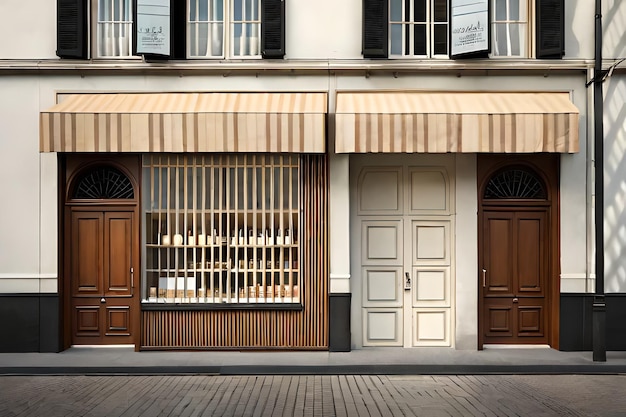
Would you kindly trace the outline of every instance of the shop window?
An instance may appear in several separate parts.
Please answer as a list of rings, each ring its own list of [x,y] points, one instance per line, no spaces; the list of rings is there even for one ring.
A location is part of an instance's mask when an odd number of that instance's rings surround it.
[[[449,52],[449,14],[451,5],[454,0],[363,0],[363,57],[368,58],[377,58],[424,57],[428,58],[447,57]],[[561,58],[564,53],[564,0],[490,0],[488,4],[490,17],[491,57],[512,57]],[[534,34],[535,45],[531,43]]]
[[[184,304],[262,304],[299,303],[301,283],[300,264],[301,254],[300,165],[298,156],[272,155],[156,155],[143,157],[144,266],[143,303]]]
[[[169,55],[153,56],[149,58],[174,59],[199,58],[283,58],[285,54],[284,29],[284,0],[191,0],[185,1],[170,0],[169,15]],[[88,3],[83,0],[57,0],[57,55],[62,58],[85,59],[89,57],[111,59],[129,58],[135,54],[137,28],[134,22],[136,0],[92,0]],[[91,48],[88,48],[88,39],[92,39]]]

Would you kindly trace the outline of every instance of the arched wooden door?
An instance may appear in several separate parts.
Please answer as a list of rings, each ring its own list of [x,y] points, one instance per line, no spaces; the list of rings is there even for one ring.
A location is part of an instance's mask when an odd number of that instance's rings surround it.
[[[136,344],[139,336],[139,271],[138,212],[137,183],[132,176],[124,167],[108,162],[100,162],[78,167],[75,172],[69,174],[66,198],[64,243],[65,257],[66,340],[71,345],[105,345]]]
[[[558,345],[557,331],[558,315],[558,217],[556,183],[557,179],[558,159],[543,156],[539,157],[480,157],[479,198],[480,203],[479,220],[479,261],[478,282],[480,298],[479,303],[479,349],[486,344],[517,344]]]

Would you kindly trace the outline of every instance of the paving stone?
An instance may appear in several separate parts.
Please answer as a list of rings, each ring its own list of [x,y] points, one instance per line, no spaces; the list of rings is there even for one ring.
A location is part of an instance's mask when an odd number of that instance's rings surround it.
[[[244,376],[182,375],[131,376],[127,375],[96,376],[78,375],[51,376],[0,376],[0,417],[29,416],[193,416],[320,416],[324,417],[411,416],[557,416],[613,416],[626,415],[626,399],[623,395],[623,388],[626,384],[626,375],[475,375],[447,376],[409,375],[397,376],[375,375],[266,375]]]

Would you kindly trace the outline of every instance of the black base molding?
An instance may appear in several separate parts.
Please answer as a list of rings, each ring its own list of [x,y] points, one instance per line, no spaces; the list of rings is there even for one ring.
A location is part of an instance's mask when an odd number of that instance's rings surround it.
[[[351,317],[350,313],[351,305],[351,293],[331,293],[329,296],[329,350],[333,352],[349,352],[351,349],[351,340],[350,323]]]
[[[562,293],[560,301],[560,351],[593,351],[592,335],[593,331],[593,294],[576,294]],[[605,295],[606,305],[606,351],[626,351],[626,294],[619,293]]]
[[[60,352],[59,305],[59,297],[55,294],[0,294],[0,323],[3,323],[2,334],[0,338],[0,352]]]

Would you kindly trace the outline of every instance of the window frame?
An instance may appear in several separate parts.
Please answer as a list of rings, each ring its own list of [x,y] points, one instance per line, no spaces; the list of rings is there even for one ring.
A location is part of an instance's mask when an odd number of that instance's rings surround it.
[[[518,0],[520,5],[520,9],[524,9],[521,4],[524,4],[526,13],[525,20],[508,20],[500,21],[496,20],[496,2],[499,0],[490,0],[489,7],[489,17],[490,39],[491,37],[489,59],[532,59],[536,58],[536,38],[535,34],[537,22],[536,23],[535,0]],[[524,45],[522,49],[520,46],[521,55],[504,55],[496,54],[496,27],[499,25],[506,25],[511,24],[525,24]],[[511,0],[505,0],[508,6]]]
[[[407,1],[410,5],[410,20],[405,20],[393,21],[392,10],[394,0],[389,0],[388,7],[388,20],[387,24],[388,40],[388,57],[391,59],[450,59],[449,50],[450,0],[444,0],[446,4],[446,20],[439,22],[435,21],[435,3],[439,0],[396,0],[401,6],[401,11],[402,19],[404,19]],[[425,36],[426,54],[393,54],[393,46],[392,26],[400,26],[402,30],[401,43],[400,48],[404,51],[406,48],[405,40],[407,37],[405,27],[410,28],[409,42],[408,49],[414,51],[415,49],[415,35],[414,28],[419,25],[426,25]],[[446,42],[446,54],[435,54],[435,26],[445,26]],[[424,1],[426,8],[425,12],[426,16],[424,22],[415,22],[415,7],[416,1]]]
[[[186,42],[186,59],[193,60],[212,60],[227,59],[231,60],[235,59],[250,60],[262,59],[262,44],[261,40],[262,34],[262,10],[263,4],[262,0],[249,0],[257,4],[257,8],[256,13],[257,19],[248,21],[243,19],[243,12],[242,15],[242,20],[235,20],[236,13],[234,9],[237,0],[190,0],[186,0],[185,32]],[[222,44],[222,50],[220,55],[191,55],[192,44],[191,29],[193,24],[199,25],[204,23],[213,24],[221,22]],[[250,25],[256,25],[258,34],[256,44],[257,54],[253,55],[235,55],[234,50],[235,46],[234,35],[236,31],[235,24]],[[191,22],[191,11],[192,1],[197,4],[201,1],[206,2],[217,1],[222,3],[222,8],[223,20],[208,21],[204,22],[198,20]],[[243,8],[247,0],[240,0]]]
[[[91,0],[89,4],[90,5],[89,14],[89,20],[88,41],[90,48],[90,58],[98,60],[136,60],[141,58],[135,54],[136,30],[135,20],[136,18],[136,4],[135,0]],[[128,55],[100,55],[100,32],[101,25],[100,16],[100,3],[104,1],[109,2],[123,2],[128,4],[130,21],[121,21],[130,26],[129,30],[130,32],[128,48]],[[116,23],[114,21],[109,23]]]
[[[302,260],[303,256],[303,170],[301,156],[293,154],[144,154],[142,162],[143,178],[142,204],[143,234],[141,241],[142,255],[142,287],[141,299],[143,305],[226,307],[246,306],[251,308],[302,304],[303,280]]]

